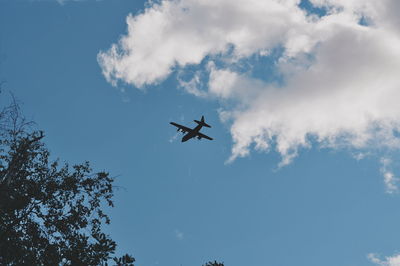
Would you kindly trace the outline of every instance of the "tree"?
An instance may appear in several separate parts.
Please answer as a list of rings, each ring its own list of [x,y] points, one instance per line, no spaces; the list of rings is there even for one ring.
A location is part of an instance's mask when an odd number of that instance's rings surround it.
[[[212,262],[210,262],[212,261],[208,262],[203,266],[224,266],[224,264],[222,263],[220,263],[216,261]]]
[[[101,209],[105,204],[113,208],[113,180],[107,172],[93,172],[88,162],[71,166],[67,164],[61,165],[58,160],[51,162],[49,151],[43,142],[44,135],[42,131],[32,130],[32,124],[27,122],[21,114],[18,104],[14,100],[12,104],[0,111],[0,265],[106,265],[111,261],[117,265],[133,265],[134,259],[131,255],[125,255],[119,258],[113,256],[116,249],[116,243],[106,234],[102,230],[102,225],[110,223],[110,217]]]

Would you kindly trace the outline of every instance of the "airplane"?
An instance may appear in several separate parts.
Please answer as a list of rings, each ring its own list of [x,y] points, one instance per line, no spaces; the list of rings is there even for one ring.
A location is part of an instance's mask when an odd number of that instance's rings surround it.
[[[187,133],[187,134],[183,136],[181,142],[185,142],[190,139],[193,138],[197,137],[200,141],[201,138],[209,139],[207,140],[212,140],[214,139],[210,137],[199,132],[200,130],[203,126],[211,128],[211,126],[206,123],[205,124],[204,117],[203,115],[201,118],[201,121],[195,120],[193,121],[196,122],[198,125],[194,128],[192,129],[178,124],[173,122],[170,122],[170,124],[178,128],[177,131],[181,131],[183,133]]]

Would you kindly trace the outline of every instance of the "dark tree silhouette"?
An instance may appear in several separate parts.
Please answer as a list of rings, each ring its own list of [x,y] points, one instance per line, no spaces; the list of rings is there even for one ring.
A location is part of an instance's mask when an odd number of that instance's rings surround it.
[[[210,262],[212,261],[208,262],[203,266],[224,266],[224,264],[222,263],[220,263],[216,261],[212,262]]]
[[[133,265],[134,258],[128,255],[118,258],[113,256],[116,249],[116,243],[102,231],[102,225],[110,223],[110,219],[103,211],[102,206],[107,205],[113,207],[113,180],[107,172],[93,172],[88,162],[71,166],[50,160],[50,154],[43,142],[44,134],[40,131],[33,130],[31,123],[27,123],[21,115],[18,105],[15,101],[0,112],[0,265],[107,265],[111,262],[117,265]]]

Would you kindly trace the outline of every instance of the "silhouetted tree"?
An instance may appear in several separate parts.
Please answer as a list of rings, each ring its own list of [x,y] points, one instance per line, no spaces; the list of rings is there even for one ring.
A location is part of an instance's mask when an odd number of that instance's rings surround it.
[[[116,243],[102,231],[102,225],[110,223],[110,219],[103,211],[102,206],[107,205],[113,207],[113,180],[107,172],[93,172],[88,162],[71,166],[50,160],[50,154],[43,142],[44,132],[32,130],[31,124],[26,122],[21,115],[18,105],[14,100],[10,106],[3,109],[0,113],[0,265],[106,265],[110,261],[118,265],[133,265],[134,259],[131,255],[126,255],[120,258],[113,257],[116,247]]]
[[[220,263],[216,261],[212,262],[210,262],[212,261],[208,262],[204,265],[202,266],[224,266],[224,264],[222,263]]]

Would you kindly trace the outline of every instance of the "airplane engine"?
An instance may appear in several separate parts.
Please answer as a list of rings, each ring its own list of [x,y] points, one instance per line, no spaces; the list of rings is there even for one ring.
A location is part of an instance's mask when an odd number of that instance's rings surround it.
[[[198,138],[196,139],[201,140],[201,137],[199,136],[196,137]]]

